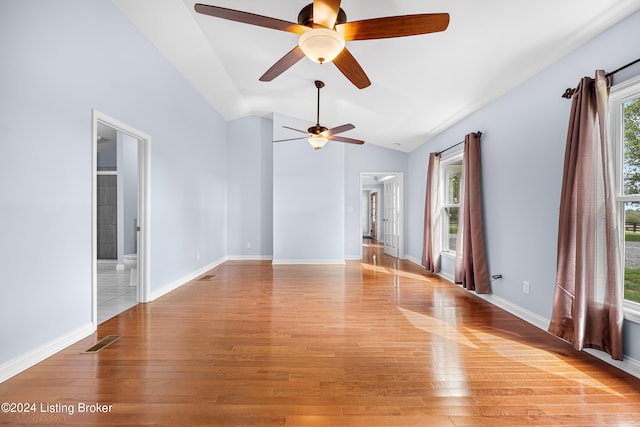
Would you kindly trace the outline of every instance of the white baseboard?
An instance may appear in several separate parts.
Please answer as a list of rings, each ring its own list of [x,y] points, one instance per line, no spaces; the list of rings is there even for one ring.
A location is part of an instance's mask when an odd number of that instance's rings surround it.
[[[421,260],[418,259],[411,256],[407,256],[403,259],[405,259],[419,266],[423,266],[421,264]]]
[[[202,275],[208,271],[227,261],[227,257],[223,257],[189,274],[166,285],[159,289],[152,291],[149,298],[148,302],[152,301],[168,293],[193,280]]]
[[[440,271],[437,275],[442,278],[452,283],[455,283],[455,279],[454,276],[446,272]]]
[[[613,360],[607,353],[600,351],[589,349],[585,349],[584,351],[597,358],[607,363],[616,367],[625,372],[638,378],[640,378],[640,361],[629,357],[624,355],[624,361]]]
[[[537,314],[525,309],[502,298],[492,294],[478,294],[474,293],[474,295],[504,310],[537,327],[546,331],[548,328],[550,321],[547,319]]]
[[[32,350],[0,365],[0,383],[1,383],[40,362],[71,345],[92,334],[94,331],[92,323],[87,323],[86,325],[75,330],[69,333],[59,337]]]

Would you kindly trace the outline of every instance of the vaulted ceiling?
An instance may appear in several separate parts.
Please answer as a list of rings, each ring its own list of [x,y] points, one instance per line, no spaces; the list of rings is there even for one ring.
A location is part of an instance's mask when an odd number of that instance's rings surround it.
[[[408,153],[435,135],[498,97],[622,19],[640,8],[638,0],[484,0],[433,1],[415,0],[389,0],[385,1],[345,0],[340,4],[350,21],[389,16],[424,13],[450,13],[450,24],[445,32],[400,38],[347,42],[347,47],[367,74],[372,84],[363,90],[357,89],[331,64],[318,64],[304,58],[271,82],[260,82],[259,77],[297,44],[298,36],[294,34],[225,20],[195,13],[193,0],[112,0],[131,21],[227,121],[252,115],[269,116],[274,113],[316,123],[316,80],[324,81],[321,97],[320,123],[329,128],[351,122],[356,128],[342,135]],[[201,0],[200,2],[296,22],[299,11],[312,0]],[[300,135],[286,129],[278,131],[279,137],[295,137]],[[601,65],[596,58],[585,74],[590,74]],[[572,85],[572,80],[559,85]]]

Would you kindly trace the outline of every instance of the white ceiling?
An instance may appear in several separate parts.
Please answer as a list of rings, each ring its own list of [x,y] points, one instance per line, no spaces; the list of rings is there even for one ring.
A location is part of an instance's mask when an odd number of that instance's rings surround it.
[[[316,90],[313,80],[323,80],[326,85],[321,94],[320,123],[328,128],[352,122],[357,128],[342,135],[400,151],[409,152],[443,130],[480,108],[609,27],[640,8],[639,0],[461,0],[457,1],[391,0],[384,1],[344,0],[341,5],[350,21],[387,16],[422,13],[450,13],[450,24],[446,32],[401,38],[347,42],[347,46],[369,77],[373,85],[362,90],[357,89],[331,64],[317,64],[305,58],[271,82],[259,82],[259,76],[297,44],[298,35],[220,19],[194,13],[194,0],[112,0],[131,21],[226,120],[256,115],[269,117],[275,113],[314,123],[316,115]],[[298,12],[312,0],[200,0],[200,2],[296,22]],[[300,135],[292,131],[279,131],[277,136],[294,138]]]

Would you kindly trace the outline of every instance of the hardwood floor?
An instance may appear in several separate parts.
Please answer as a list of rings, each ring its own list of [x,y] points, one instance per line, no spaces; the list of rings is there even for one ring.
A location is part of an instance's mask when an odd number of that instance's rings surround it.
[[[349,261],[346,266],[273,266],[267,261],[230,261],[208,272],[216,277],[192,282],[151,303],[139,305],[101,324],[95,337],[87,338],[0,385],[0,402],[37,404],[34,413],[0,413],[0,425],[119,425],[397,426],[640,425],[640,381],[586,354],[478,298],[459,287],[425,273],[420,267],[382,255],[380,246],[366,242],[364,261]],[[96,354],[81,353],[107,334],[122,336]]]

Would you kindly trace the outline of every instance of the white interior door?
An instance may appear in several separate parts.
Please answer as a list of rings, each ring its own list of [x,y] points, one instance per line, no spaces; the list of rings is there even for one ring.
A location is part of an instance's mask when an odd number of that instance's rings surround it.
[[[384,216],[383,220],[384,228],[384,253],[397,258],[399,257],[399,250],[400,234],[399,225],[400,203],[400,191],[398,179],[399,178],[395,177],[384,182]]]

